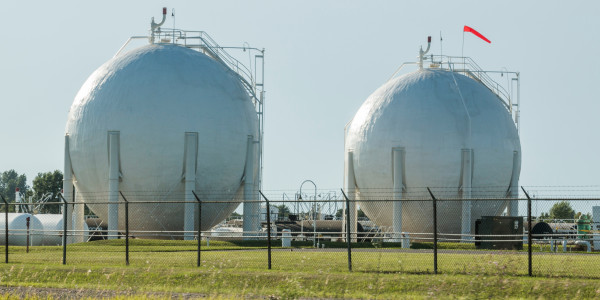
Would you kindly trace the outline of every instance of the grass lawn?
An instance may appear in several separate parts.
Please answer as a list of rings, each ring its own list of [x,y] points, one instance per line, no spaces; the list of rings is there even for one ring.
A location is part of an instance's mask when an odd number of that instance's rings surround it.
[[[562,295],[578,299],[600,298],[600,256],[580,254],[535,254],[534,259],[535,278],[527,277],[527,256],[522,252],[505,252],[479,251],[440,253],[438,264],[440,274],[434,276],[431,250],[391,251],[385,249],[374,252],[367,247],[353,251],[353,272],[348,272],[346,252],[342,249],[332,250],[333,245],[318,251],[301,249],[310,244],[297,244],[293,250],[274,249],[272,258],[273,270],[267,270],[267,253],[260,242],[211,242],[210,247],[202,246],[202,267],[196,267],[196,242],[131,240],[130,266],[125,266],[124,244],[122,239],[69,245],[66,265],[61,265],[62,247],[32,247],[28,254],[23,247],[11,247],[9,264],[0,264],[0,285],[80,289],[129,291],[143,295],[149,292],[196,293],[208,296],[229,298],[250,297],[298,298],[303,297],[328,298],[377,298],[382,299],[409,298],[555,298]]]

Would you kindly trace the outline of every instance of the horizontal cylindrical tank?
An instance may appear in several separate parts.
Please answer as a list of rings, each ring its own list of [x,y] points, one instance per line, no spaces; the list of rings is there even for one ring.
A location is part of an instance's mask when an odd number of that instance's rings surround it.
[[[34,216],[39,220],[42,225],[43,231],[34,233],[37,235],[41,235],[42,239],[41,245],[51,246],[62,245],[63,229],[63,214],[38,214]],[[70,242],[77,241],[75,240],[87,241],[89,236],[89,229],[88,225],[84,223],[84,227],[83,232],[74,232],[69,229],[68,237],[72,237]],[[77,237],[82,237],[78,240]]]
[[[511,182],[517,182],[520,170],[520,143],[518,134],[509,112],[499,97],[478,81],[455,72],[438,69],[423,69],[395,78],[379,88],[364,102],[347,128],[345,143],[346,152],[351,152],[359,205],[369,218],[381,226],[393,226],[393,203],[374,200],[389,200],[400,194],[402,199],[426,199],[427,201],[411,201],[402,203],[401,212],[402,232],[432,232],[432,211],[428,186],[440,198],[503,198],[508,196]],[[438,228],[442,233],[461,233],[461,216],[466,214],[459,201],[439,201],[438,206]],[[470,214],[473,221],[483,215],[489,216],[500,215],[506,208],[509,201],[472,201]],[[394,169],[397,165],[402,167],[398,174],[402,191],[394,194]],[[394,149],[401,149],[401,155],[394,155]],[[394,165],[393,157],[403,160]]]
[[[66,129],[69,140],[68,147],[77,194],[98,217],[108,221],[109,175],[109,132],[118,131],[118,187],[128,201],[185,201],[185,167],[186,149],[198,149],[190,156],[195,158],[195,191],[203,201],[212,201],[202,206],[201,229],[207,230],[227,217],[241,202],[248,136],[257,137],[258,119],[253,105],[237,74],[214,59],[198,51],[172,44],[154,44],[138,48],[109,60],[92,74],[78,92],[69,113]],[[184,204],[180,203],[130,204],[130,230],[163,231],[182,230],[184,222]],[[186,133],[197,133],[197,147],[186,147]],[[125,223],[124,205],[120,204],[118,216],[119,231],[124,231]],[[214,203],[214,201],[227,201],[227,203]]]
[[[40,221],[29,213],[9,213],[8,215],[9,245],[26,246],[28,237],[29,237],[29,245],[33,246],[42,245],[42,236],[35,233],[41,232],[43,227]],[[5,245],[6,234],[5,233],[5,226],[6,222],[4,214],[0,214],[0,244]],[[29,218],[29,226],[26,224],[28,223],[27,218]]]

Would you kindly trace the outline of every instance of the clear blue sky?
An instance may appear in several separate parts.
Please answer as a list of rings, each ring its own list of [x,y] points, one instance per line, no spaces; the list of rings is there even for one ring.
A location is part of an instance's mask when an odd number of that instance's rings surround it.
[[[415,60],[418,50],[429,34],[433,36],[433,53],[439,54],[439,35],[442,31],[444,55],[461,55],[462,25],[469,25],[488,37],[493,44],[487,44],[470,35],[465,38],[465,55],[474,58],[483,69],[507,69],[521,72],[522,125],[521,129],[522,161],[521,184],[527,186],[547,186],[600,185],[600,104],[598,94],[600,62],[596,57],[600,51],[600,1],[565,1],[435,1],[410,3],[406,1],[306,1],[5,1],[2,5],[3,26],[0,49],[0,107],[2,127],[0,131],[0,171],[14,169],[27,175],[30,181],[40,172],[62,169],[64,129],[69,108],[77,91],[93,70],[112,57],[130,35],[146,35],[151,17],[159,18],[163,5],[176,10],[176,27],[191,30],[204,30],[223,46],[241,46],[245,41],[255,47],[266,48],[266,106],[264,190],[296,190],[304,179],[313,179],[320,189],[339,189],[343,184],[343,129],[365,99],[389,77],[401,63]],[[170,17],[165,25],[172,26]]]

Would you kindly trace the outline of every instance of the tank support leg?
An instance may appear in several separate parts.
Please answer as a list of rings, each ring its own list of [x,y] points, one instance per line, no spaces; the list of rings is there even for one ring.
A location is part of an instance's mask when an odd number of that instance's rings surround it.
[[[243,223],[244,239],[257,239],[257,235],[260,230],[261,225],[260,222],[260,204],[258,201],[256,186],[254,183],[255,167],[256,167],[255,160],[255,145],[253,136],[249,134],[247,142],[247,153],[245,170],[244,175],[244,194],[243,217]]]
[[[184,240],[193,240],[195,235],[196,211],[197,202],[192,192],[195,190],[196,180],[197,148],[198,150],[198,133],[194,132],[185,132],[185,148],[184,152],[185,162],[185,168],[184,172],[185,176],[185,200],[186,202],[184,206]]]
[[[119,148],[120,132],[116,131],[108,131],[109,139],[109,188],[108,211],[108,239],[118,239],[118,230],[119,186]]]
[[[345,170],[346,186],[347,195],[349,199],[349,211],[350,229],[350,233],[346,232],[346,234],[351,234],[351,242],[356,242],[357,240],[356,231],[357,233],[357,218],[356,195],[356,186],[354,169],[353,164],[353,151],[348,151],[346,155],[346,166]],[[345,225],[344,228],[348,228]]]
[[[516,151],[514,151],[513,156],[513,164],[511,180],[510,185],[510,193],[509,197],[513,199],[518,199],[518,178],[520,171],[519,153]],[[509,205],[507,211],[507,216],[518,216],[518,200],[509,200]]]
[[[473,222],[472,221],[472,205],[471,201],[472,179],[472,164],[473,154],[472,149],[462,149],[462,170],[461,175],[462,202],[461,235],[462,233],[461,239],[464,241],[470,239],[471,230]]]
[[[63,187],[63,197],[67,202],[71,202],[74,200],[73,189],[73,174],[70,156],[69,143],[69,135],[65,135],[64,154],[64,164]],[[73,215],[72,210],[72,206],[67,204],[66,209],[66,217],[69,222],[67,222],[67,226],[72,226],[73,222],[70,221]],[[67,244],[71,241],[67,240]],[[67,229],[72,229],[71,227]]]
[[[393,227],[393,242],[400,242],[402,237],[402,195],[404,184],[403,174],[404,172],[404,148],[393,148],[392,151],[393,179]]]

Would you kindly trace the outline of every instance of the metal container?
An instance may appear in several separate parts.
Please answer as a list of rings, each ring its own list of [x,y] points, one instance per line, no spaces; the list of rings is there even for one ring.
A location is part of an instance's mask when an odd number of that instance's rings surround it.
[[[249,135],[257,137],[258,123],[256,111],[238,76],[231,70],[205,54],[175,44],[150,44],[115,57],[94,71],[78,92],[69,112],[66,128],[68,151],[78,195],[100,219],[110,221],[107,204],[94,204],[108,201],[109,181],[109,146],[116,131],[119,137],[114,140],[118,145],[115,179],[118,189],[131,201],[183,201],[185,192],[182,174],[186,174],[186,156],[195,161],[187,172],[195,175],[194,190],[206,201],[228,201],[228,203],[207,203],[202,206],[201,230],[207,230],[226,218],[238,205],[242,198],[242,180],[246,166]],[[182,230],[184,225],[184,203],[162,204],[130,205],[130,230]],[[118,230],[124,231],[124,205],[119,205]],[[197,146],[187,144],[187,133],[197,134]],[[188,149],[195,149],[194,153],[185,154]],[[187,215],[195,216],[193,209]]]
[[[42,234],[43,227],[40,221],[32,215],[28,213],[8,213],[9,245],[26,246],[29,239],[29,246],[34,246],[41,245],[43,239]],[[0,215],[0,244],[5,245],[5,217]]]
[[[360,207],[369,218],[381,226],[392,226],[395,209],[392,202],[380,201],[393,198],[410,199],[426,199],[427,201],[410,201],[402,203],[401,218],[401,232],[432,232],[432,210],[427,186],[440,198],[505,198],[516,192],[520,168],[521,150],[518,132],[509,112],[499,97],[478,81],[455,72],[438,69],[422,69],[391,80],[376,90],[363,104],[347,127],[345,146],[346,153],[353,153],[352,158],[345,166],[352,165],[357,197]],[[460,219],[464,212],[459,201],[438,201],[438,228],[441,232],[454,233],[471,232],[474,220],[484,215],[500,215],[509,206],[509,201],[487,201],[473,202],[468,211],[472,221],[466,221],[470,228],[465,228]],[[396,197],[392,192],[396,183],[394,173],[397,164],[401,165],[401,196]]]
[[[523,249],[523,217],[496,216],[483,216],[475,222],[476,235],[493,235],[491,236],[476,237],[475,245],[477,249],[490,249],[519,250]],[[514,236],[505,236],[507,235],[516,235]]]

